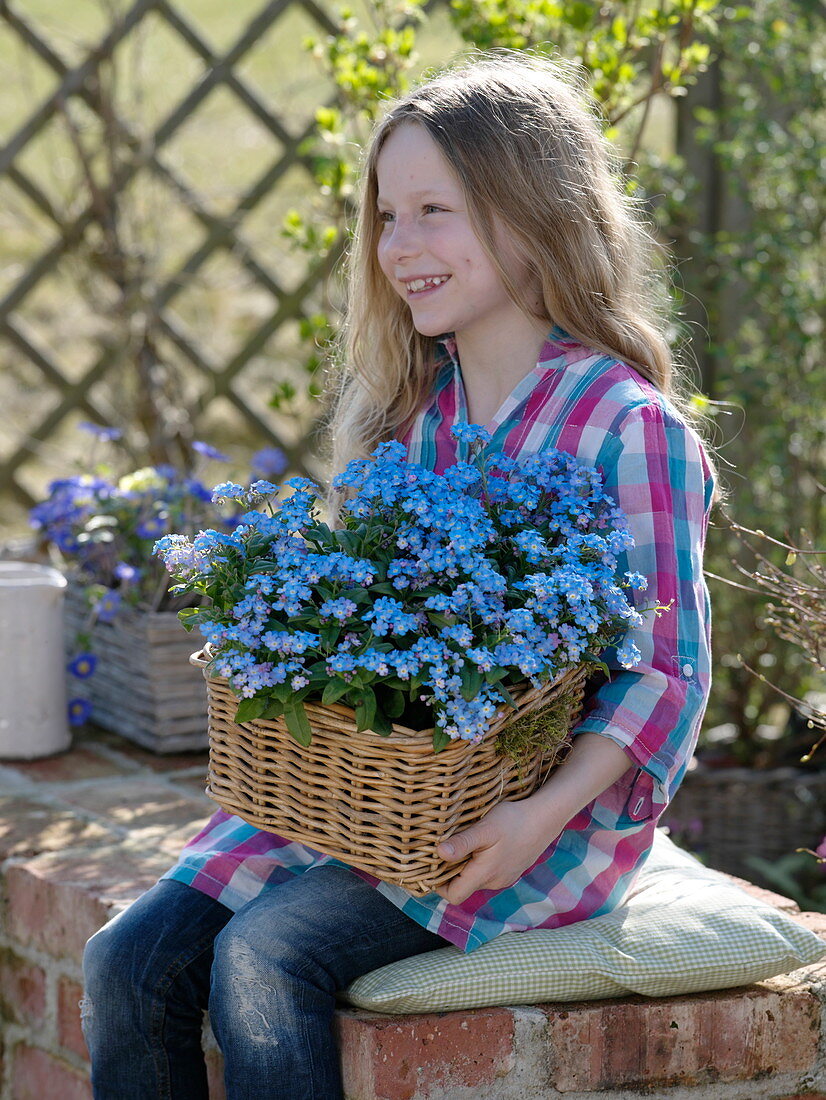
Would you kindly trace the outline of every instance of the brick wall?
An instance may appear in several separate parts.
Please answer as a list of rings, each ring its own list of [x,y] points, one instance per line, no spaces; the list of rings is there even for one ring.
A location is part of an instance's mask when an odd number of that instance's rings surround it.
[[[826,1100],[826,965],[743,989],[696,996],[649,1000],[637,997],[589,1004],[549,1005],[397,1018],[343,1009],[337,1023],[342,1043],[348,1100],[548,1100],[553,1097],[629,1100],[643,1096],[676,1100]],[[203,794],[204,754],[157,758],[112,735],[98,734],[79,739],[68,754],[26,764],[0,763],[0,1010],[2,1035],[0,1100],[89,1100],[87,1057],[79,1024],[80,958],[84,941],[108,918],[156,879],[207,816],[211,805]],[[220,1055],[208,1030],[205,1039],[213,1100],[223,1099]],[[800,914],[786,898],[773,901],[826,937],[826,914]]]

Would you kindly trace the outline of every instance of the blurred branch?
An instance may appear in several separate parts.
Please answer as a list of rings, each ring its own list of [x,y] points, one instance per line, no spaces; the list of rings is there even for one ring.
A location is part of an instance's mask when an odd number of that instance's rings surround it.
[[[767,597],[765,625],[774,629],[777,636],[795,645],[819,672],[826,672],[826,550],[819,550],[806,541],[805,531],[801,537],[803,547],[770,536],[761,530],[747,528],[727,517],[732,532],[748,550],[758,564],[758,570],[747,569],[742,563],[732,559],[732,564],[739,574],[750,579],[752,584],[746,585],[714,573],[709,575],[733,587]],[[822,730],[823,734],[802,759],[806,763],[826,740],[826,709],[786,692],[759,671],[753,668],[737,653],[738,662],[751,674],[789,702],[808,723],[809,727]],[[755,538],[787,551],[783,567],[772,561],[754,542]],[[801,578],[799,562],[805,567],[807,576]]]

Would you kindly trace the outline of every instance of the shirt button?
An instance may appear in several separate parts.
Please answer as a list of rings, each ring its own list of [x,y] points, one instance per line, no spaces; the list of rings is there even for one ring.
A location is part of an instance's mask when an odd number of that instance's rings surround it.
[[[693,674],[693,666],[689,663],[685,663],[682,667],[682,672],[684,676],[689,677]]]

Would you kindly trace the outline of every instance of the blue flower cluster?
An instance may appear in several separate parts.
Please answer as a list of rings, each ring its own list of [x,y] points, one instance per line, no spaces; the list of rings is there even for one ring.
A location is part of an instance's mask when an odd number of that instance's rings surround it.
[[[388,734],[394,721],[411,721],[424,703],[437,748],[456,738],[478,743],[514,684],[527,680],[537,686],[585,660],[598,661],[601,651],[642,621],[628,594],[646,583],[637,573],[618,577],[619,562],[633,543],[623,517],[603,488],[598,472],[553,449],[519,462],[486,449],[490,435],[478,425],[458,425],[453,435],[469,445],[469,457],[438,474],[407,461],[405,449],[398,441],[381,444],[370,459],[352,461],[332,484],[344,500],[336,530],[319,519],[320,488],[301,477],[286,482],[292,492],[282,500],[269,482],[251,488],[224,483],[215,493],[251,506],[231,535],[208,529],[192,539],[174,534],[160,539],[156,549],[178,581],[177,591],[209,596],[209,606],[180,613],[189,626],[197,624],[215,655],[213,667],[240,695],[239,721],[284,715],[291,732],[305,745],[311,736],[302,701],[307,698],[353,705],[359,726]],[[620,660],[631,668],[640,657],[628,638],[619,647]]]
[[[194,533],[210,522],[230,532],[238,516],[224,516],[215,503],[212,492],[197,478],[182,473],[169,466],[158,465],[142,468],[118,477],[113,473],[71,476],[50,483],[47,498],[30,510],[30,524],[41,533],[44,542],[56,550],[64,564],[100,603],[98,618],[104,619],[123,595],[129,602],[157,602],[164,607],[167,587],[163,571],[152,552],[158,538],[178,528]],[[99,429],[94,433],[103,440],[113,438]]]

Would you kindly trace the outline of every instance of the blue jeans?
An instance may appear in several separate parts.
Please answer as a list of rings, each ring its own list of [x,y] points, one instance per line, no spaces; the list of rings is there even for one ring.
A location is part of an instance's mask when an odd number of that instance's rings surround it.
[[[338,1100],[343,1096],[339,1057],[333,1031],[335,994],[360,975],[382,965],[446,945],[446,940],[422,928],[364,881],[343,867],[324,865],[301,874],[252,900],[235,913],[197,890],[173,880],[161,881],[90,939],[84,955],[83,1027],[92,1062],[92,1081],[95,1100],[208,1100],[208,1089],[201,1040],[203,1012],[209,1010],[212,1027],[224,1057],[227,1100]]]

